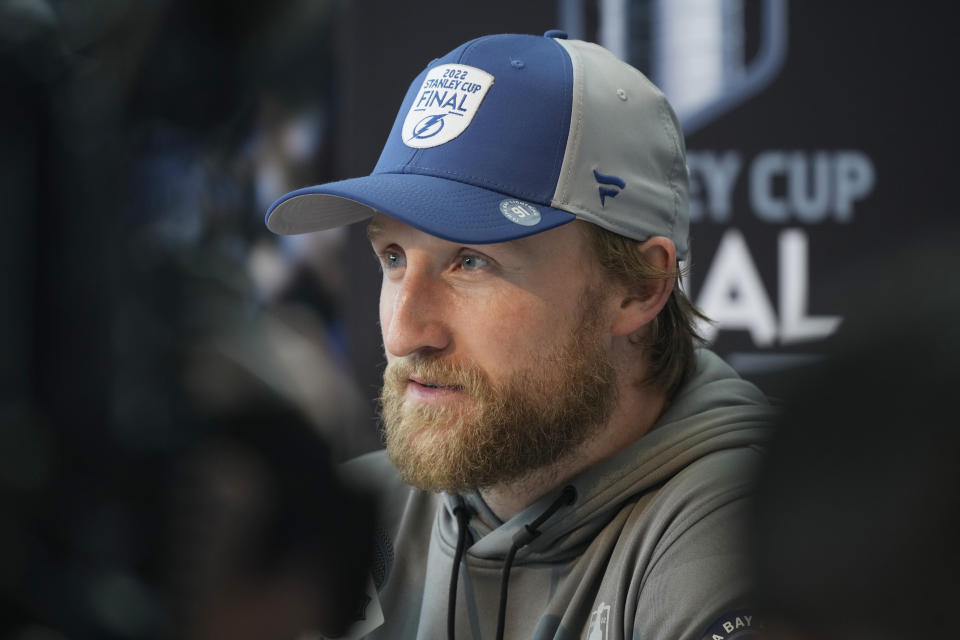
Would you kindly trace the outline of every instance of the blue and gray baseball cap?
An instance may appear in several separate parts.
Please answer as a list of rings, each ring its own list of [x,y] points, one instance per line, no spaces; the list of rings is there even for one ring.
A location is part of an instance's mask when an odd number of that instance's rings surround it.
[[[365,220],[378,211],[428,233],[451,241],[473,244],[500,242],[538,233],[579,218],[639,241],[657,235],[672,239],[682,260],[688,253],[688,185],[684,143],[676,115],[662,93],[643,74],[598,45],[566,38],[564,32],[550,31],[543,36],[507,34],[486,36],[465,43],[429,65],[411,84],[380,157],[371,175],[299,189],[279,198],[266,213],[267,228],[279,234],[302,234]]]

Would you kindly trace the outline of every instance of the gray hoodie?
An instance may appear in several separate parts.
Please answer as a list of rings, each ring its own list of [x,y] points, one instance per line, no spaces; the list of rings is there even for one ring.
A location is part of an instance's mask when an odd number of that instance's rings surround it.
[[[559,638],[663,640],[746,637],[757,624],[746,602],[750,584],[745,566],[744,532],[752,469],[759,460],[758,444],[765,439],[773,413],[762,394],[710,351],[700,349],[695,372],[647,435],[612,457],[584,471],[504,523],[499,520],[476,492],[462,496],[428,493],[403,484],[383,451],[369,454],[346,464],[348,474],[374,487],[381,497],[385,549],[381,554],[387,565],[377,578],[384,623],[367,637],[430,640],[446,638],[451,578],[460,529],[454,509],[465,502],[470,512],[457,584],[455,620],[457,639],[495,639],[502,591],[506,588],[504,638]],[[504,564],[510,554],[515,556],[504,580]],[[527,545],[511,551],[516,535]],[[537,518],[536,533],[524,533]]]

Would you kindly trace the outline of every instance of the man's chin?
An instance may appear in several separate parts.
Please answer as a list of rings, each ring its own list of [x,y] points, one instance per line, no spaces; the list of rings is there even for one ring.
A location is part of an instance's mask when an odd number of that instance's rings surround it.
[[[429,429],[422,428],[405,432],[400,434],[387,431],[386,446],[387,454],[405,482],[415,487],[430,491],[455,491],[463,488],[463,479],[456,480],[453,476],[458,475],[450,470],[454,467],[442,452],[448,450],[449,446],[442,442],[443,434],[454,429],[454,425],[435,425]]]
[[[398,459],[391,456],[391,460],[398,471],[401,479],[404,483],[421,490],[433,492],[458,492],[470,489],[465,483],[456,481],[444,474],[438,473],[438,469],[427,464],[423,460],[415,461],[408,458]]]

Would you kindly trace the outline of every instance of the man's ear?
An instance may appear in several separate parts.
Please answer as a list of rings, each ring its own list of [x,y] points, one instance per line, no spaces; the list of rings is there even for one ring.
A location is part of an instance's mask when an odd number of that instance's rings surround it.
[[[619,308],[615,310],[611,330],[612,335],[617,336],[630,335],[642,328],[654,319],[667,302],[676,282],[676,277],[646,279],[623,287],[620,292]],[[663,273],[674,273],[676,269],[676,250],[673,242],[666,237],[656,236],[636,245],[635,248],[654,269]]]

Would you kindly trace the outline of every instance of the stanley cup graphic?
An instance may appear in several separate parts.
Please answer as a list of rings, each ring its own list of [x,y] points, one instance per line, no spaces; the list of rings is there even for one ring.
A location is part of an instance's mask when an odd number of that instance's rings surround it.
[[[787,0],[596,0],[598,41],[620,58],[625,59],[645,73],[664,91],[679,116],[684,132],[688,135],[760,91],[772,81],[782,66],[787,51]],[[573,37],[586,37],[584,17],[590,0],[558,0],[561,22]]]

